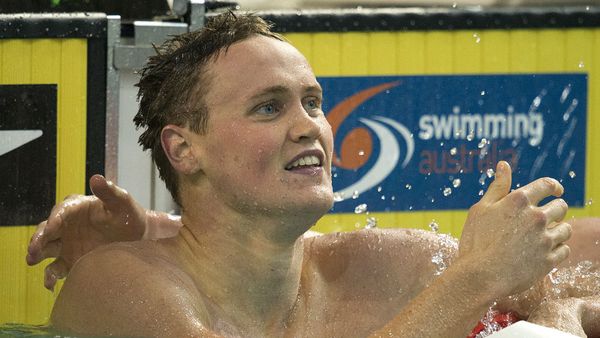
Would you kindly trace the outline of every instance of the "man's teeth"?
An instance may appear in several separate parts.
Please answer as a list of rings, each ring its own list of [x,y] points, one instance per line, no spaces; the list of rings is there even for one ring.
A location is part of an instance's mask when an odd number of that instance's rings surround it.
[[[300,166],[305,166],[320,165],[320,163],[319,159],[315,156],[305,156],[295,161],[291,164],[286,167],[287,170]]]

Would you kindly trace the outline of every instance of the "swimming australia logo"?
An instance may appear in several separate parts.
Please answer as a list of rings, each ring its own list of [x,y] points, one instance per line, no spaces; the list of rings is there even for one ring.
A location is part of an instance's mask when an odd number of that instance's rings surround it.
[[[370,118],[359,118],[360,125],[347,132],[341,142],[337,145],[333,160],[333,164],[337,167],[348,170],[357,170],[365,166],[372,156],[376,156],[375,162],[370,169],[353,183],[336,191],[336,201],[342,201],[367,191],[381,183],[394,171],[402,158],[401,167],[406,167],[413,155],[415,146],[412,133],[402,124],[395,120],[388,117],[373,114]],[[347,98],[332,108],[327,117],[332,127],[334,140],[340,131],[340,127],[345,120],[366,101],[382,93],[400,85],[400,80],[377,85],[361,91]],[[373,154],[374,149],[373,144],[372,133],[376,136],[379,142],[379,149],[378,154]],[[405,142],[405,150],[403,154],[394,130]]]
[[[586,155],[587,74],[497,74],[493,75],[448,75],[323,77],[318,79],[326,96],[323,106],[335,137],[333,179],[335,205],[332,213],[360,213],[368,205],[368,212],[465,209],[477,202],[493,178],[496,163],[501,160],[508,161],[513,169],[513,186],[521,185],[543,176],[557,177],[565,188],[565,197],[571,205],[583,205]]]

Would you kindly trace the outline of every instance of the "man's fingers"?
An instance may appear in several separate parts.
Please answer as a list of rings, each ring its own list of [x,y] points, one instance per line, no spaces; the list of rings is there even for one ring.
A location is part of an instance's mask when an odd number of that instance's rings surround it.
[[[564,244],[559,244],[551,253],[551,258],[550,258],[553,263],[554,266],[558,265],[561,262],[568,258],[568,257],[570,253],[570,247],[567,245],[563,243]]]
[[[69,268],[64,260],[59,258],[47,266],[45,270],[45,275],[44,286],[49,290],[53,291],[55,285],[58,279],[64,278],[68,274]]]
[[[563,220],[568,210],[568,206],[566,202],[562,199],[555,199],[541,207],[540,208],[545,215],[547,220],[547,224],[553,222],[559,222]]]
[[[44,222],[39,223],[37,228],[30,240],[27,252],[26,260],[28,265],[35,265],[41,261],[41,256],[43,244],[43,237],[45,226],[46,228],[47,221],[42,221]]]
[[[45,260],[43,259],[49,258],[58,257],[60,253],[62,245],[61,239],[57,239],[46,243],[46,245],[42,248],[41,259],[39,260]]]
[[[547,177],[537,179],[537,180],[521,188],[527,197],[530,203],[536,206],[540,201],[549,196],[554,196],[558,197],[562,195],[564,191],[563,187],[557,180]]]
[[[109,209],[113,209],[121,207],[126,199],[128,195],[126,191],[118,186],[111,182],[106,180],[103,176],[96,174],[90,178],[90,187],[94,195],[98,197],[106,206]]]
[[[51,222],[47,220],[40,223],[31,238],[30,241],[26,258],[27,264],[32,265],[37,264],[46,258],[43,251],[49,242],[56,240],[60,237],[61,220],[60,216],[52,216],[48,219],[53,221]]]
[[[554,244],[553,246],[557,248],[571,237],[572,233],[572,226],[568,223],[561,223],[551,228],[547,229],[548,234],[552,240]]]
[[[487,203],[494,203],[500,200],[507,195],[510,191],[511,186],[512,182],[512,172],[509,164],[505,161],[501,161],[497,163],[495,179],[490,185],[487,191],[482,198],[480,202]]]

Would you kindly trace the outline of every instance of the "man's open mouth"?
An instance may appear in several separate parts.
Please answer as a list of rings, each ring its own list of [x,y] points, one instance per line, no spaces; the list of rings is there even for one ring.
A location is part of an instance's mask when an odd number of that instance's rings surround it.
[[[284,168],[287,170],[291,170],[295,168],[302,167],[308,167],[321,166],[321,162],[319,158],[318,157],[313,155],[308,155],[310,156],[305,156],[300,158],[296,160]]]

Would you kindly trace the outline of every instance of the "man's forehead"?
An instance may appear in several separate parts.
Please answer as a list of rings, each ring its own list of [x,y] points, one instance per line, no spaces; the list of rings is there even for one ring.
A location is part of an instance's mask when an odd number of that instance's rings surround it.
[[[218,95],[229,94],[228,96],[234,94],[246,96],[269,87],[278,86],[284,87],[295,86],[310,88],[319,87],[311,67],[301,53],[288,43],[270,37],[256,36],[237,43],[231,46],[227,51],[223,51],[207,68],[207,73],[212,79],[212,85],[213,93]]]

